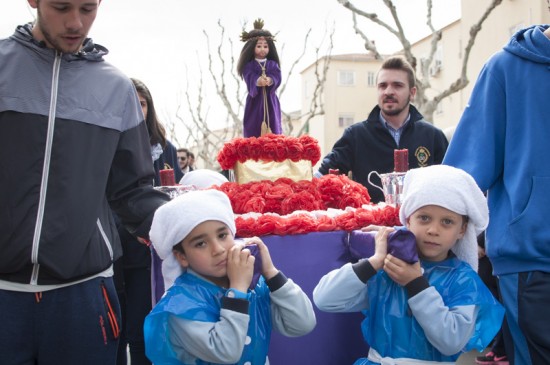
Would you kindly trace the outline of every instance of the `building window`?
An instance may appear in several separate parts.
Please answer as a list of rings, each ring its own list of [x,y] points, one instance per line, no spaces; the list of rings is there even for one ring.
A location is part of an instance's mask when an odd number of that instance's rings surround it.
[[[338,126],[344,128],[345,128],[352,125],[354,122],[354,118],[352,114],[343,114],[339,116],[338,121]]]
[[[374,72],[368,72],[367,75],[367,83],[368,87],[375,87],[376,85],[376,77]]]
[[[356,72],[352,71],[340,70],[342,71],[338,71],[338,85],[341,86],[351,86],[355,85],[355,73]]]

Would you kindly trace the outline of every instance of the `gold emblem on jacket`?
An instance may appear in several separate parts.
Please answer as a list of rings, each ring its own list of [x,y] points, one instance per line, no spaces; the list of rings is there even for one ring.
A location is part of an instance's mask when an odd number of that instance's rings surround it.
[[[419,146],[416,150],[414,154],[417,160],[420,167],[424,167],[428,166],[428,161],[431,154],[427,148],[423,146]]]

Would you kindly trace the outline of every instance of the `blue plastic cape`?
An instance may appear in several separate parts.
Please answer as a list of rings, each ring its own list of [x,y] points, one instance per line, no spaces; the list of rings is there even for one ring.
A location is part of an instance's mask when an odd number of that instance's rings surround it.
[[[430,361],[454,362],[462,352],[449,356],[445,356],[432,346],[426,337],[422,328],[412,315],[407,303],[408,297],[405,289],[395,282],[383,271],[380,271],[368,281],[368,294],[370,306],[368,310],[362,312],[367,316],[362,323],[362,330],[365,340],[384,357],[399,358],[411,358]],[[500,328],[504,314],[504,310],[470,266],[455,257],[439,262],[420,262],[424,270],[424,275],[432,286],[439,292],[446,306],[450,308],[458,306],[475,305],[479,307],[474,333],[469,341],[462,351],[469,351],[473,349],[480,351],[486,348]],[[367,359],[361,359],[355,364],[371,364]]]
[[[144,332],[147,357],[156,365],[214,365],[203,361],[190,354],[186,357],[191,360],[182,361],[178,359],[170,344],[169,335],[168,318],[170,314],[189,320],[208,322],[216,322],[220,320],[221,300],[226,290],[192,274],[185,273],[176,279],[175,283],[166,293],[145,319]],[[236,364],[243,364],[247,362],[254,364],[265,364],[272,329],[269,290],[262,276],[255,288],[251,293],[249,310],[250,320],[247,335],[252,339],[251,343],[245,346],[240,361]]]

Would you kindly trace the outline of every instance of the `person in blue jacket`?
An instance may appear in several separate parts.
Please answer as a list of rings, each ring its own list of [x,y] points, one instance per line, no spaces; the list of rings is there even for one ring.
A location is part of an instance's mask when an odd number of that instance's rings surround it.
[[[234,239],[236,229],[233,211],[228,196],[214,188],[187,192],[161,207],[155,214],[151,228],[150,236],[153,245],[163,260],[162,266],[165,282],[173,284],[145,320],[144,329],[147,355],[154,364],[182,364],[195,365],[218,364],[270,364],[267,356],[272,327],[282,334],[293,337],[307,334],[316,326],[316,318],[310,300],[300,287],[275,267],[266,245],[257,237],[249,239],[244,245]],[[261,260],[259,281],[254,282],[254,265],[257,259]],[[253,256],[248,245],[253,243],[258,247],[259,257]]]
[[[352,312],[363,311],[365,317],[361,326],[365,340],[370,346],[368,357],[356,360],[355,365],[372,364],[427,364],[437,363],[453,364],[462,353],[474,349],[481,351],[489,344],[501,326],[504,310],[477,274],[477,235],[486,227],[488,220],[488,211],[486,199],[470,175],[461,170],[449,166],[436,165],[428,167],[413,169],[406,174],[404,185],[404,199],[399,213],[400,221],[415,235],[419,261],[409,263],[389,253],[388,246],[388,234],[395,228],[381,227],[375,238],[375,251],[373,255],[354,264],[350,263],[325,275],[314,289],[313,296],[314,302],[321,310],[329,312]]]
[[[550,160],[548,156],[550,109],[548,102],[548,86],[550,82],[550,25],[533,25],[514,34],[504,49],[492,56],[484,66],[477,80],[468,104],[457,127],[443,163],[464,169],[472,175],[482,190],[488,192],[488,202],[491,216],[486,235],[486,252],[493,266],[494,274],[498,276],[503,303],[506,309],[506,316],[513,339],[513,351],[507,350],[509,359],[516,364],[550,364],[550,265],[550,226],[547,221],[550,214]]]

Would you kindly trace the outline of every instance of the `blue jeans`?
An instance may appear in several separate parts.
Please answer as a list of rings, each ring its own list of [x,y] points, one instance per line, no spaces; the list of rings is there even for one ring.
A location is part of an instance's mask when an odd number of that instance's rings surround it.
[[[96,278],[76,285],[39,293],[30,293],[0,290],[0,363],[14,365],[99,365],[115,364],[118,342],[120,318],[120,310],[112,278]]]

